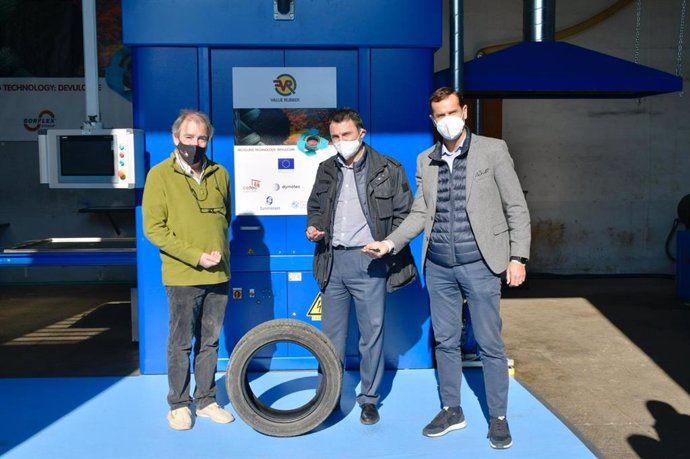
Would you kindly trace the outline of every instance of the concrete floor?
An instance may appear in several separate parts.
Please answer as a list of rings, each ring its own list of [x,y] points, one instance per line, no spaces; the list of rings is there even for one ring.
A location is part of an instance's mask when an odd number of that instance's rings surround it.
[[[131,340],[130,286],[118,285],[52,285],[44,286],[0,287],[0,377],[96,376],[130,375],[139,373],[138,343]]]
[[[570,425],[601,458],[689,458],[685,440],[690,430],[690,304],[677,300],[674,279],[652,278],[579,279],[531,279],[527,288],[506,292],[502,306],[505,339],[508,353],[515,363],[515,377]]]
[[[676,298],[674,280],[666,278],[549,279],[534,277],[525,288],[506,290],[503,301],[504,335],[509,357],[515,361],[515,378],[548,406],[577,433],[600,458],[686,458],[685,437],[690,430],[690,305]],[[75,375],[125,375],[138,373],[138,350],[130,340],[129,286],[33,286],[29,287],[2,287],[0,295],[0,377]]]

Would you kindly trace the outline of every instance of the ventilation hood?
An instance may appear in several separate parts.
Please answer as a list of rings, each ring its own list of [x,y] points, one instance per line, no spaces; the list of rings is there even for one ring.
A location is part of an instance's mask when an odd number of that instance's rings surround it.
[[[682,78],[671,74],[564,42],[550,41],[523,42],[489,55],[474,59],[464,64],[464,93],[466,97],[477,98],[636,98],[682,90]]]
[[[463,66],[463,95],[472,98],[636,98],[682,90],[682,78],[671,74],[564,42],[554,40],[555,0],[524,0],[523,13],[523,42],[490,54],[465,62]],[[438,75],[438,81],[449,80],[445,75]]]

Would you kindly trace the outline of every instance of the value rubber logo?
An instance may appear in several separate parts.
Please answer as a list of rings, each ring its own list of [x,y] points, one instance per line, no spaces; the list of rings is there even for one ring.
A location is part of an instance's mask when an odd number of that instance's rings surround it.
[[[273,81],[275,90],[279,95],[284,96],[294,95],[297,88],[297,83],[295,79],[292,75],[288,74],[281,74]]]

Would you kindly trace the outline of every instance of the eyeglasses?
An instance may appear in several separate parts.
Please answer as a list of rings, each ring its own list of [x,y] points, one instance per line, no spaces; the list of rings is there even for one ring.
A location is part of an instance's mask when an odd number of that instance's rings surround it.
[[[200,212],[203,213],[222,214],[220,215],[226,216],[227,211],[225,206],[219,207],[207,207],[201,206],[208,197],[207,182],[206,180],[203,181],[204,187],[204,196],[201,200],[190,183],[187,175],[184,175],[185,179],[187,183],[189,189],[196,202]],[[220,192],[220,188],[217,181],[217,179],[214,174],[213,176],[216,183],[216,190]]]

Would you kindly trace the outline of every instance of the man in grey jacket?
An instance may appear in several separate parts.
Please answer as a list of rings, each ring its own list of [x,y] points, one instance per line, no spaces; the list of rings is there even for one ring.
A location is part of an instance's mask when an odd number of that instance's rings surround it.
[[[308,204],[307,238],[316,243],[313,265],[313,272],[322,292],[322,328],[325,335],[331,340],[344,367],[350,307],[353,299],[360,336],[359,342],[361,386],[357,400],[362,409],[360,419],[363,424],[375,424],[379,419],[377,405],[379,398],[378,390],[384,371],[383,336],[385,291],[392,291],[410,283],[416,278],[416,269],[409,251],[381,259],[367,255],[361,250],[364,245],[384,237],[396,228],[408,214],[412,201],[412,194],[402,165],[392,158],[381,154],[362,142],[366,133],[360,115],[354,110],[345,108],[334,112],[329,119],[329,129],[332,142],[338,154],[322,162],[319,166]]]
[[[466,423],[460,404],[460,387],[462,372],[461,340],[463,300],[467,301],[482,364],[490,419],[488,437],[492,448],[509,448],[513,443],[506,418],[509,377],[504,345],[501,335],[502,322],[500,316],[501,274],[505,272],[507,285],[518,286],[524,282],[530,247],[530,218],[523,192],[504,141],[472,134],[464,125],[468,110],[459,93],[450,88],[439,88],[430,97],[431,119],[443,140],[418,155],[416,177],[417,191],[411,211],[403,223],[384,240],[366,245],[364,251],[376,256],[396,253],[424,230],[423,258],[434,337],[442,410],[423,430],[424,436],[435,437],[465,427]]]

